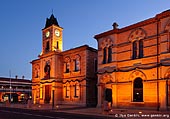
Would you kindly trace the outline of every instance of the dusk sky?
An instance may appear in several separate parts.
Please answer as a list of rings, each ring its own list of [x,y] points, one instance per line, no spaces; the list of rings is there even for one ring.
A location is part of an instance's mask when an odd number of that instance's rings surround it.
[[[1,43],[0,50],[0,77],[9,77],[9,71],[11,71],[11,77],[15,77],[16,74],[20,78],[24,75],[26,79],[31,79],[32,71],[30,62],[38,58],[38,56],[41,52],[42,48],[42,30],[45,25],[46,18],[51,16],[52,12],[57,19],[60,26],[64,28],[63,33],[63,50],[67,50],[76,47],[86,44],[92,47],[97,48],[97,42],[93,37],[95,35],[112,29],[112,23],[117,22],[120,28],[139,22],[152,17],[166,10],[170,9],[170,0],[4,0],[0,2],[0,39]]]

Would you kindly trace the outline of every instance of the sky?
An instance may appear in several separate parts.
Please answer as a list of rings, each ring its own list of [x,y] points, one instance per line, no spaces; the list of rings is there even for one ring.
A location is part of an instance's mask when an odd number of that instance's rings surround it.
[[[100,33],[105,32],[112,29],[112,25],[115,21],[119,24],[119,28],[125,27],[155,16],[155,15],[160,13],[166,10],[170,9],[170,4],[169,0],[1,0],[0,3],[0,77],[14,77],[17,75],[20,79],[23,75],[27,79],[31,80],[32,74],[32,68],[30,62],[38,58],[38,56],[41,52],[42,48],[42,30],[45,26],[46,18],[51,16],[52,12],[57,19],[59,24],[63,29],[63,51],[73,48],[86,44],[92,47],[97,48],[97,42],[94,38],[94,36]]]

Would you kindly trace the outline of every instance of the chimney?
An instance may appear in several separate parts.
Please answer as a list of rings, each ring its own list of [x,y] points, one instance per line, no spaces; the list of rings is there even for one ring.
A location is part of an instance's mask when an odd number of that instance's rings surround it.
[[[118,29],[118,25],[115,21],[112,26],[113,26],[113,29]]]
[[[18,75],[16,75],[15,78],[18,79]]]
[[[22,76],[22,80],[23,79],[26,77]]]

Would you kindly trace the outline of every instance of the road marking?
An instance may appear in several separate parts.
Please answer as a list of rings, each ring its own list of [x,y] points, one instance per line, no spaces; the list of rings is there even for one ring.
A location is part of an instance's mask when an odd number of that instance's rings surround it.
[[[65,118],[59,117],[55,117],[42,115],[35,114],[27,113],[23,113],[12,111],[10,111],[0,110],[2,112],[12,113],[17,114],[30,115],[28,116],[32,115],[30,116],[36,116],[48,118],[59,119],[67,119]]]

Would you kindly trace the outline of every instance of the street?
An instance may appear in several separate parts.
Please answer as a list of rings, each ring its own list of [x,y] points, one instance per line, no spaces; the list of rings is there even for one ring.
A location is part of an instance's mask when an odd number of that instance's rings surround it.
[[[98,116],[90,115],[74,114],[69,113],[59,112],[48,110],[38,110],[24,109],[14,108],[0,107],[0,119],[89,119],[87,118],[92,119],[114,119],[110,117]]]

